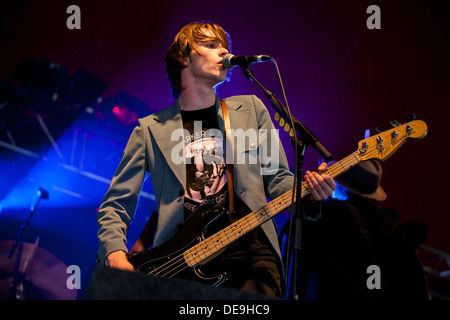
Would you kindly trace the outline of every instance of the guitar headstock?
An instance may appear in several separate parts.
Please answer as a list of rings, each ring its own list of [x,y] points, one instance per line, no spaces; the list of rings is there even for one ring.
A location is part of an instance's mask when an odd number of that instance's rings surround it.
[[[421,139],[425,137],[428,131],[426,123],[420,120],[415,120],[401,125],[397,124],[394,128],[384,131],[360,141],[358,145],[359,148],[356,154],[361,161],[377,158],[377,159],[384,160],[391,156],[407,139]]]

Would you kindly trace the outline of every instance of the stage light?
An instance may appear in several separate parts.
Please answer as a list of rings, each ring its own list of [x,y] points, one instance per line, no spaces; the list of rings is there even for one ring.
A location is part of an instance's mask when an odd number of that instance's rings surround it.
[[[18,86],[22,88],[26,88],[39,91],[39,92],[44,94],[53,101],[57,100],[58,95],[63,88],[67,74],[67,69],[64,67],[56,63],[44,58],[30,57],[22,60],[18,63],[13,74],[8,81],[10,83],[17,83]]]
[[[103,94],[107,87],[106,83],[83,70],[78,70],[75,75],[67,79],[62,95],[63,100],[65,104],[77,107],[84,111],[95,107],[101,100]]]
[[[44,58],[30,57],[22,60],[18,63],[13,73],[6,83],[5,90],[9,92],[12,103],[21,105],[32,110],[49,114],[60,108],[59,104],[60,94],[64,86],[67,73],[67,69],[61,65]]]
[[[104,121],[105,120],[110,124],[116,124],[118,123],[124,126],[132,126],[136,125],[139,118],[148,115],[149,113],[147,105],[141,101],[140,101],[135,98],[124,92],[120,92],[119,94],[105,99],[101,105],[101,110]]]

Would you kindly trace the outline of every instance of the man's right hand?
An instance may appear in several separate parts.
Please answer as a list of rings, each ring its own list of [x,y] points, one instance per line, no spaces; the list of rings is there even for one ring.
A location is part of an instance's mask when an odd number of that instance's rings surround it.
[[[129,262],[124,251],[114,251],[107,256],[106,265],[110,266],[109,267],[118,269],[131,271],[135,271],[133,267]]]

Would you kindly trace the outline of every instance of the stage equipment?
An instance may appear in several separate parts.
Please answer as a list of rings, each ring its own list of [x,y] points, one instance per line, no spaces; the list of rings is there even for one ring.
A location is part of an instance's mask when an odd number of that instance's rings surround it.
[[[173,279],[161,278],[149,275],[139,272],[133,272],[114,269],[100,265],[97,265],[93,272],[84,296],[85,300],[280,300],[260,294],[252,294],[239,291],[235,289],[214,287],[197,282],[183,279]]]
[[[109,97],[101,102],[101,112],[103,117],[108,123],[113,125],[118,123],[124,126],[133,126],[137,125],[138,119],[145,116],[149,114],[148,107],[145,103],[133,97],[127,93],[122,91],[118,94],[114,96]]]
[[[67,79],[63,91],[62,96],[63,102],[67,105],[76,107],[84,111],[88,108],[94,108],[101,100],[102,96],[105,91],[107,86],[105,82],[97,78],[85,71],[80,69],[76,73],[75,75]]]
[[[23,292],[24,284],[21,275],[21,268],[24,264],[25,270],[29,263],[30,258],[35,257],[33,252],[24,259],[22,257],[24,246],[24,242],[25,232],[28,226],[30,221],[34,214],[39,204],[41,199],[49,199],[49,193],[40,186],[35,195],[30,209],[30,213],[27,219],[21,226],[17,234],[16,239],[13,243],[7,256],[9,260],[15,257],[15,261],[12,276],[12,281],[10,293],[10,300],[18,300],[23,298]],[[6,263],[5,269],[11,265]]]
[[[0,283],[0,300],[5,300],[9,299],[18,300],[72,300],[76,299],[78,294],[77,290],[67,288],[67,279],[71,275],[67,273],[67,266],[53,254],[35,244],[23,242],[21,255],[20,264],[16,266],[17,256],[20,250],[16,250],[11,258],[7,258],[8,253],[15,242],[11,240],[0,242]],[[14,282],[15,274],[17,274],[15,284]],[[12,287],[16,290],[11,291]]]

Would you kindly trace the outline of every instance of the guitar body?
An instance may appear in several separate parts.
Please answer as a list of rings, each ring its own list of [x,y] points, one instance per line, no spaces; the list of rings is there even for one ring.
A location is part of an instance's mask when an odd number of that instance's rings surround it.
[[[190,248],[200,243],[210,235],[222,229],[231,223],[227,212],[222,207],[214,210],[208,210],[201,214],[195,215],[187,221],[180,231],[164,243],[148,250],[134,253],[128,256],[129,261],[137,271],[143,272],[152,275],[170,278],[181,278],[199,281],[212,286],[220,286],[226,279],[226,273],[222,272],[216,271],[217,267],[214,258],[206,264],[192,268],[186,265],[184,260],[183,253]]]

